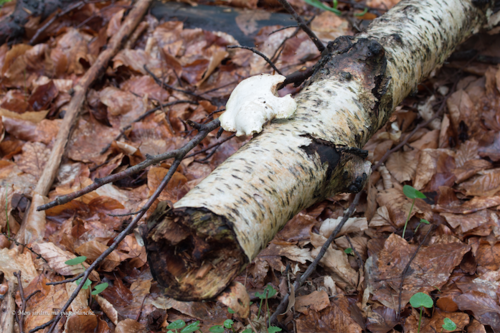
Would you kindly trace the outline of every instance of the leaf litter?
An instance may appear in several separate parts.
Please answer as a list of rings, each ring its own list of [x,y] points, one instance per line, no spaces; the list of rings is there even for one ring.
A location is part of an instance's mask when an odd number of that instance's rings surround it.
[[[279,318],[282,328],[302,332],[381,332],[417,332],[418,312],[408,304],[412,295],[422,292],[430,295],[435,304],[433,311],[425,311],[420,332],[439,332],[446,318],[455,322],[457,331],[477,332],[500,331],[500,306],[497,292],[500,282],[500,226],[498,216],[500,204],[500,70],[494,65],[452,61],[418,87],[417,93],[403,102],[386,124],[366,145],[371,162],[375,162],[415,128],[415,124],[431,118],[442,102],[446,104],[445,114],[417,132],[402,149],[394,153],[370,178],[367,193],[335,242],[328,249],[316,272],[295,293],[292,304]],[[183,146],[191,137],[186,121],[204,122],[217,116],[235,85],[247,76],[272,72],[263,59],[246,50],[225,48],[238,43],[231,35],[185,27],[182,22],[162,22],[148,14],[138,38],[114,56],[101,81],[90,90],[49,199],[78,190],[103,177],[140,163],[149,154],[158,154]],[[259,311],[257,294],[270,284],[279,293],[268,301],[271,312],[316,255],[354,197],[348,193],[329,198],[297,214],[216,302],[182,302],[165,297],[149,272],[145,250],[136,236],[130,234],[91,276],[94,285],[106,282],[110,286],[91,300],[90,289],[82,290],[70,308],[76,313],[68,317],[59,329],[69,332],[135,332],[160,331],[179,318],[190,324],[199,320],[203,332],[231,317],[241,332],[247,324],[246,317],[255,320]],[[75,86],[102,51],[109,37],[118,32],[130,1],[122,1],[85,4],[77,15],[62,15],[49,26],[33,47],[25,39],[15,45],[0,45],[0,110],[1,120],[0,203],[6,203],[7,215],[0,219],[1,232],[17,233],[27,208],[15,205],[29,199],[47,160]],[[131,220],[130,214],[139,210],[172,165],[167,161],[47,211],[44,221],[40,221],[39,240],[31,245],[33,252],[10,249],[5,241],[0,250],[0,269],[4,283],[15,279],[13,273],[20,270],[25,294],[40,290],[28,303],[27,312],[44,314],[24,316],[27,331],[50,320],[68,299],[76,284],[46,285],[81,273],[84,267],[65,265],[68,259],[86,255],[85,268],[109,247],[115,237]],[[279,55],[274,63],[286,74],[314,65],[320,56],[305,33],[287,29],[272,34],[280,25],[261,28],[255,39],[257,48],[268,56]],[[214,154],[204,153],[185,159],[160,198],[172,205],[250,138],[242,136],[223,143]],[[327,11],[322,12],[298,0],[290,1],[299,13],[311,17],[317,14],[310,26],[324,42],[355,33],[347,20]],[[403,194],[403,185],[410,185],[424,193],[427,199],[416,199],[409,221],[405,240],[401,236],[412,202]],[[499,57],[498,49],[486,42],[495,36],[476,36],[469,42],[483,54]],[[243,14],[235,21],[243,30],[255,29],[259,15]],[[271,1],[253,2],[230,1],[227,5],[276,10]],[[220,142],[214,130],[194,151],[200,151]],[[398,1],[368,1],[370,7],[390,8]],[[178,87],[181,91],[165,88],[156,83],[149,71],[166,84]],[[10,15],[10,3],[0,10],[0,16]],[[279,95],[298,92],[297,88],[286,87]],[[158,109],[142,119],[136,120],[153,107]],[[160,105],[184,100],[191,101],[164,107]],[[432,224],[423,224],[416,230],[421,218]],[[244,299],[246,304],[234,303],[234,298]],[[349,9],[349,5],[339,3],[339,9]],[[154,211],[157,201],[144,219]],[[20,305],[19,291],[15,300]]]

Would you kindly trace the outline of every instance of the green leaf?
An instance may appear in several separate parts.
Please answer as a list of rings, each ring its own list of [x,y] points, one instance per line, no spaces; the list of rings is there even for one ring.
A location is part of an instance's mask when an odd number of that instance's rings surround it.
[[[220,325],[216,325],[209,328],[209,330],[210,332],[215,333],[224,333],[224,328]]]
[[[414,308],[418,308],[422,307],[431,308],[433,307],[433,302],[431,297],[424,293],[420,292],[415,294],[410,298],[410,303]]]
[[[430,224],[430,222],[425,219],[421,219],[420,222],[421,223]]]
[[[404,195],[411,199],[416,199],[418,198],[423,199],[427,198],[423,193],[408,185],[404,185],[403,189]]]
[[[167,329],[180,329],[187,325],[186,324],[183,320],[180,319],[173,322],[167,326]]]
[[[188,325],[179,332],[183,333],[191,333],[196,331],[200,329],[199,325],[200,321],[197,321]]]
[[[94,289],[91,294],[94,295],[96,295],[100,293],[106,289],[109,285],[106,281],[105,283],[100,284],[95,286]]]
[[[250,329],[246,329],[241,332],[242,333],[252,333],[254,332]]]
[[[354,13],[354,16],[359,16],[357,17],[363,16],[368,12],[368,8],[365,7],[363,12],[361,13]]]
[[[88,279],[87,279],[84,284],[82,288],[86,290],[87,289],[91,286],[92,282]],[[74,282],[78,285],[81,283],[82,278],[81,278]]]
[[[448,318],[444,318],[444,322],[442,326],[443,329],[447,330],[452,331],[456,330],[457,326],[456,325],[452,320]]]
[[[268,331],[269,333],[273,333],[282,331],[282,329],[278,327],[272,326],[271,325],[268,329]]]
[[[303,0],[308,4],[321,9],[324,10],[330,11],[338,15],[341,15],[341,13],[338,9],[330,7],[329,7],[324,4],[319,0]]]
[[[224,327],[230,329],[234,323],[234,321],[230,319],[226,319],[228,320],[225,320],[223,324],[224,324]]]
[[[345,253],[349,255],[353,253],[353,249],[351,248],[346,248],[344,251]]]
[[[228,311],[230,314],[234,314],[235,313],[234,310],[233,310],[230,308],[228,308]]]
[[[81,264],[86,261],[87,257],[85,256],[80,256],[66,261],[65,264],[68,265],[72,265],[70,266]]]

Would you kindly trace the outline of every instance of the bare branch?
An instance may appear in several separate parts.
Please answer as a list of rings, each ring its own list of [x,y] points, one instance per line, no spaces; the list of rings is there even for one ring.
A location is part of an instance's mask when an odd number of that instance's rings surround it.
[[[227,46],[228,49],[240,48],[252,51],[254,53],[262,57],[278,74],[283,75],[281,72],[269,58],[264,54],[253,47],[244,46],[240,45],[230,45],[232,46]]]
[[[302,17],[298,15],[291,5],[289,4],[287,0],[278,0],[285,10],[287,10],[289,14],[293,16],[293,17],[297,22],[299,26],[310,38],[316,46],[319,51],[322,52],[325,50],[325,46],[323,44],[310,28],[308,27],[306,23],[302,18]]]

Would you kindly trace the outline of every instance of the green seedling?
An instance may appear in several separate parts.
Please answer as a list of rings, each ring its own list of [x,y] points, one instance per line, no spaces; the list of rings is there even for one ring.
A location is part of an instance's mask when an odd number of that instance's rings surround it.
[[[93,292],[92,290],[91,295],[97,295],[103,291],[107,288],[109,284],[106,282],[95,286]]]
[[[353,249],[351,248],[347,248],[343,251],[348,255],[352,255],[353,251]]]
[[[278,327],[272,326],[271,325],[268,329],[268,331],[269,333],[273,333],[282,331],[282,329]]]
[[[216,333],[224,333],[225,330],[223,326],[219,325],[215,325],[210,328],[209,327],[209,332]]]
[[[197,321],[186,326],[186,323],[182,320],[176,320],[167,326],[167,330],[168,328],[170,330],[166,332],[169,333],[191,333],[200,330],[199,323],[201,322]]]
[[[243,333],[252,333],[254,332],[250,329],[246,329],[241,332]]]
[[[422,223],[426,224],[430,224],[430,222],[425,219],[421,219],[415,230],[415,234],[416,233],[419,227]]]
[[[260,303],[257,317],[260,318],[260,315],[263,301],[266,300],[266,307],[267,305],[267,299],[273,297],[277,292],[271,285],[267,285],[264,289],[263,293],[256,292],[255,295],[260,299]]]
[[[456,330],[457,326],[456,325],[452,320],[448,318],[444,318],[444,322],[442,326],[442,331],[440,332],[443,332],[443,328],[445,330],[452,331]]]
[[[333,1],[333,7],[326,6],[324,3],[319,0],[304,0],[306,3],[315,7],[332,12],[340,16],[342,14],[341,13],[337,8],[338,1],[336,0]]]
[[[66,261],[65,264],[71,266],[78,265],[80,264],[84,270],[86,269],[84,265],[83,266],[83,262],[85,262],[87,258],[86,256],[80,256]],[[92,282],[88,279],[87,279],[84,284],[82,288],[86,290],[87,289],[91,286]],[[82,278],[78,279],[76,282],[77,285],[81,284]]]
[[[415,308],[420,308],[420,311],[418,325],[418,331],[416,332],[420,333],[421,321],[423,311],[423,307],[427,308],[431,308],[433,307],[433,303],[432,299],[429,295],[420,292],[415,294],[410,298],[410,304]]]
[[[404,195],[412,200],[412,204],[406,220],[402,236],[403,238],[405,237],[405,233],[411,214],[416,198],[425,199],[426,197],[423,193],[408,185],[404,185],[403,190]]]
[[[368,11],[368,8],[365,7],[363,12],[361,13],[355,13],[352,15],[360,17],[365,15]]]

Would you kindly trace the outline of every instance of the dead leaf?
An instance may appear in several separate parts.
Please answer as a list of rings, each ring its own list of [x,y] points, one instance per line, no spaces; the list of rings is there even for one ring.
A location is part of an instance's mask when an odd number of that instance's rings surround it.
[[[457,188],[464,193],[469,196],[480,196],[487,197],[492,196],[497,193],[500,189],[500,169],[492,169],[479,172],[478,174],[471,179],[461,183]]]
[[[50,150],[43,143],[35,142],[33,143],[27,143],[23,146],[21,155],[16,155],[15,160],[19,168],[26,173],[30,174],[39,179],[42,174],[45,166],[50,156]]]
[[[217,300],[229,308],[231,308],[236,314],[242,318],[248,318],[250,307],[250,300],[247,292],[245,286],[238,282],[233,281],[229,287],[221,294],[217,298]]]
[[[117,326],[116,325],[115,333],[149,333],[149,329],[148,331],[145,326],[144,326],[138,322],[132,319],[126,319],[120,322],[119,322]]]
[[[363,217],[359,218],[349,218],[345,223],[342,228],[337,235],[337,237],[352,233],[356,233],[364,230],[368,228],[367,220]],[[320,234],[326,238],[328,238],[331,234],[337,227],[340,223],[344,217],[339,217],[336,219],[327,219],[322,222],[320,229]]]
[[[27,287],[30,282],[38,275],[34,266],[30,252],[20,253],[18,252],[17,247],[10,250],[6,248],[0,249],[0,269],[5,275],[10,282],[13,279],[17,280],[12,273],[16,272],[21,271],[22,281],[23,286]]]
[[[319,312],[329,306],[330,306],[330,301],[328,295],[325,291],[315,291],[308,295],[296,297],[295,306],[296,311],[300,312],[307,315],[309,313],[309,309]]]
[[[76,248],[75,252],[83,256],[86,256],[88,260],[94,261],[104,252],[108,249],[108,246],[98,242],[97,240],[92,240],[85,243]],[[111,272],[121,263],[120,256],[114,251],[109,254],[99,266],[100,269],[106,272]]]
[[[418,151],[414,150],[410,150],[412,151],[404,152],[399,151],[391,154],[388,159],[385,165],[394,177],[401,183],[411,180],[414,176],[417,168],[418,161],[416,157]]]

